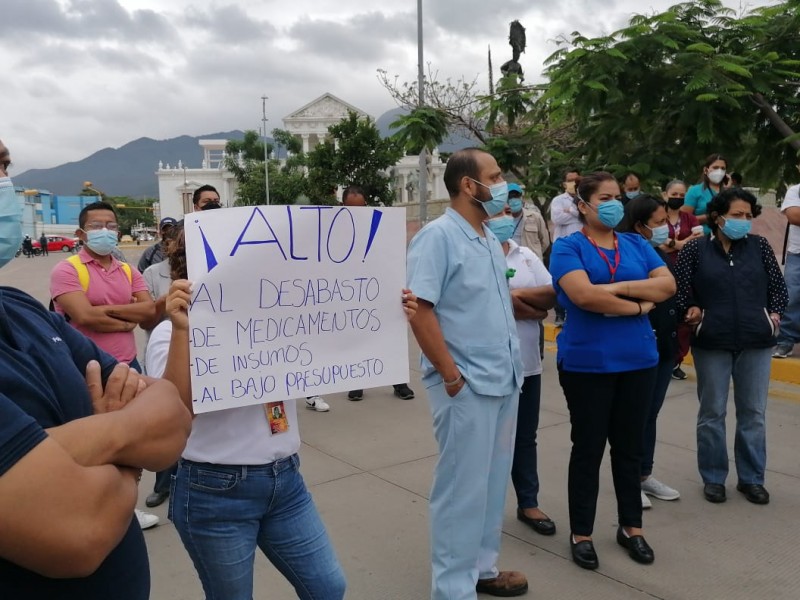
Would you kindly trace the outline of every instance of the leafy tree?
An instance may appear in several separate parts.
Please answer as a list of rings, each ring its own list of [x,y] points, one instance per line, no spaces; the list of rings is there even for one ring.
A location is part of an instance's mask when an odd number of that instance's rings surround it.
[[[424,106],[416,108],[409,113],[401,116],[389,126],[397,130],[393,136],[409,155],[419,154],[424,148],[431,152],[442,143],[447,136],[449,123],[447,115],[441,110],[436,108]]]
[[[105,199],[115,207],[119,229],[123,234],[131,234],[131,230],[138,225],[149,227],[155,227],[156,225],[154,216],[153,205],[158,200],[153,198],[135,199],[125,196],[118,196]]]
[[[735,169],[745,173],[745,183],[772,187],[792,174],[800,147],[800,135],[793,133],[800,123],[800,99],[797,82],[800,75],[800,1],[790,0],[774,6],[754,9],[738,17],[717,0],[697,0],[676,5],[661,14],[633,16],[628,26],[605,37],[590,39],[576,32],[547,60],[550,84],[542,99],[554,121],[572,121],[581,144],[579,154],[589,165],[603,166],[618,173],[630,167],[653,183],[678,175],[694,176],[704,155],[723,151]]]
[[[459,133],[475,140],[475,145],[483,148],[495,156],[501,168],[525,184],[528,196],[546,213],[552,197],[559,192],[561,170],[568,165],[569,155],[576,147],[573,123],[568,119],[554,120],[548,111],[542,109],[539,101],[542,87],[522,85],[519,75],[512,73],[503,77],[489,94],[481,93],[476,79],[436,80],[437,74],[430,71],[424,82],[426,103],[446,120],[449,131]],[[385,71],[379,71],[379,79],[396,102],[413,113],[418,99],[416,83],[398,83],[397,79],[391,80]]]
[[[394,199],[394,192],[391,186],[391,179],[387,174],[388,169],[395,165],[403,153],[400,143],[391,138],[382,139],[372,119],[360,119],[356,113],[350,112],[348,116],[329,128],[329,135],[307,155],[309,195],[313,202],[324,204],[336,203],[336,186],[359,185],[365,190],[368,204],[381,203],[391,205]]]
[[[242,140],[230,140],[226,145],[226,168],[233,174],[237,181],[237,205],[266,205],[266,194],[264,160],[264,144],[257,131],[247,130]],[[307,194],[308,184],[303,168],[305,161],[300,142],[289,133],[277,129],[273,131],[274,140],[292,152],[299,151],[299,153],[290,157],[282,164],[279,160],[269,159],[270,204],[294,204],[298,197]],[[268,151],[272,152],[272,145],[268,143]]]

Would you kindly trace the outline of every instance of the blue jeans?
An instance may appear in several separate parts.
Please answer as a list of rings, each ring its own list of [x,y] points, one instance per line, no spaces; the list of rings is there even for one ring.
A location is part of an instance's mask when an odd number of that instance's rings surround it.
[[[541,375],[525,377],[519,400],[515,444],[511,476],[517,499],[517,507],[522,508],[538,508],[538,500],[539,482],[537,464],[537,433],[539,420],[541,387]]]
[[[253,570],[256,545],[293,586],[298,597],[307,600],[338,600],[345,596],[345,579],[325,529],[299,471],[299,459],[296,454],[267,465],[241,466],[198,463],[181,459],[171,490],[169,514],[199,575],[207,600],[251,600],[253,595]]]
[[[518,392],[502,397],[485,396],[474,393],[467,383],[453,398],[448,397],[441,382],[427,389],[433,417],[434,432],[439,448],[439,456],[435,469],[430,499],[431,554],[432,564],[432,600],[475,600],[477,579],[494,578],[498,572],[496,564],[500,548],[505,498],[513,456],[517,414]]]
[[[698,468],[704,483],[724,484],[729,470],[726,436],[726,418],[729,387],[732,377],[734,389],[734,402],[736,410],[736,430],[734,450],[738,482],[745,484],[764,484],[766,464],[766,430],[765,421],[771,362],[771,348],[736,351],[710,350],[694,347],[692,351],[698,380],[697,390],[700,403],[697,425]]]
[[[657,417],[663,405],[675,364],[674,356],[670,356],[665,359],[661,358],[657,367],[654,385],[644,430],[644,437],[643,454],[641,468],[641,476],[646,477],[652,475],[657,432]]]
[[[800,254],[787,253],[785,266],[784,277],[788,291],[789,302],[780,322],[780,331],[776,341],[777,345],[784,346],[793,346],[800,341]]]

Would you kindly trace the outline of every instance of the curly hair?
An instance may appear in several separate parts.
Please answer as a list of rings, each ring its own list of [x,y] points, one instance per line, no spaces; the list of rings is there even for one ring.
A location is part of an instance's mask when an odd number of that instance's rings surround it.
[[[172,280],[181,279],[185,279],[188,277],[185,244],[185,229],[176,225],[173,229],[179,230],[170,238],[167,248],[167,252],[170,268],[170,275]]]

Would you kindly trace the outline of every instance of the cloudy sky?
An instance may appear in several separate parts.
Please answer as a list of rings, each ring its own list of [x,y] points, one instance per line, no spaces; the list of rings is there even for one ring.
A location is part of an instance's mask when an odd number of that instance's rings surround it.
[[[416,1],[403,0],[1,0],[0,5],[0,54],[3,58],[0,137],[12,149],[16,172],[79,160],[101,148],[118,147],[138,137],[163,138],[260,127],[262,94],[268,95],[268,129],[281,125],[281,118],[327,91],[377,116],[396,105],[377,81],[376,69],[384,69],[402,81],[416,78]],[[528,49],[521,61],[529,81],[539,79],[544,58],[556,50],[555,39],[576,30],[591,36],[607,33],[623,26],[634,12],[662,11],[676,0],[560,0],[552,3],[527,0],[424,0],[425,61],[443,77],[475,76],[486,82],[486,48],[491,44],[496,69],[511,56],[507,41],[508,23],[517,17],[527,29]],[[755,0],[751,4],[768,4],[770,0]],[[725,1],[738,10],[739,2]]]

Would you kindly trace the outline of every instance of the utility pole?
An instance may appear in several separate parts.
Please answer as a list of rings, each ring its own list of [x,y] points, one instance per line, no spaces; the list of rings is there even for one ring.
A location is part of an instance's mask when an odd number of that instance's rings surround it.
[[[427,222],[427,187],[428,177],[427,148],[423,147],[419,156],[419,190],[420,212],[420,223],[423,227]],[[422,0],[417,0],[418,42],[418,107],[424,107],[424,81],[423,58],[423,23]]]
[[[266,102],[268,97],[264,95],[261,97],[262,101],[262,124],[264,139],[264,151],[265,173],[266,206],[270,204],[269,180],[268,165],[267,129],[266,125],[267,121],[266,114]]]

